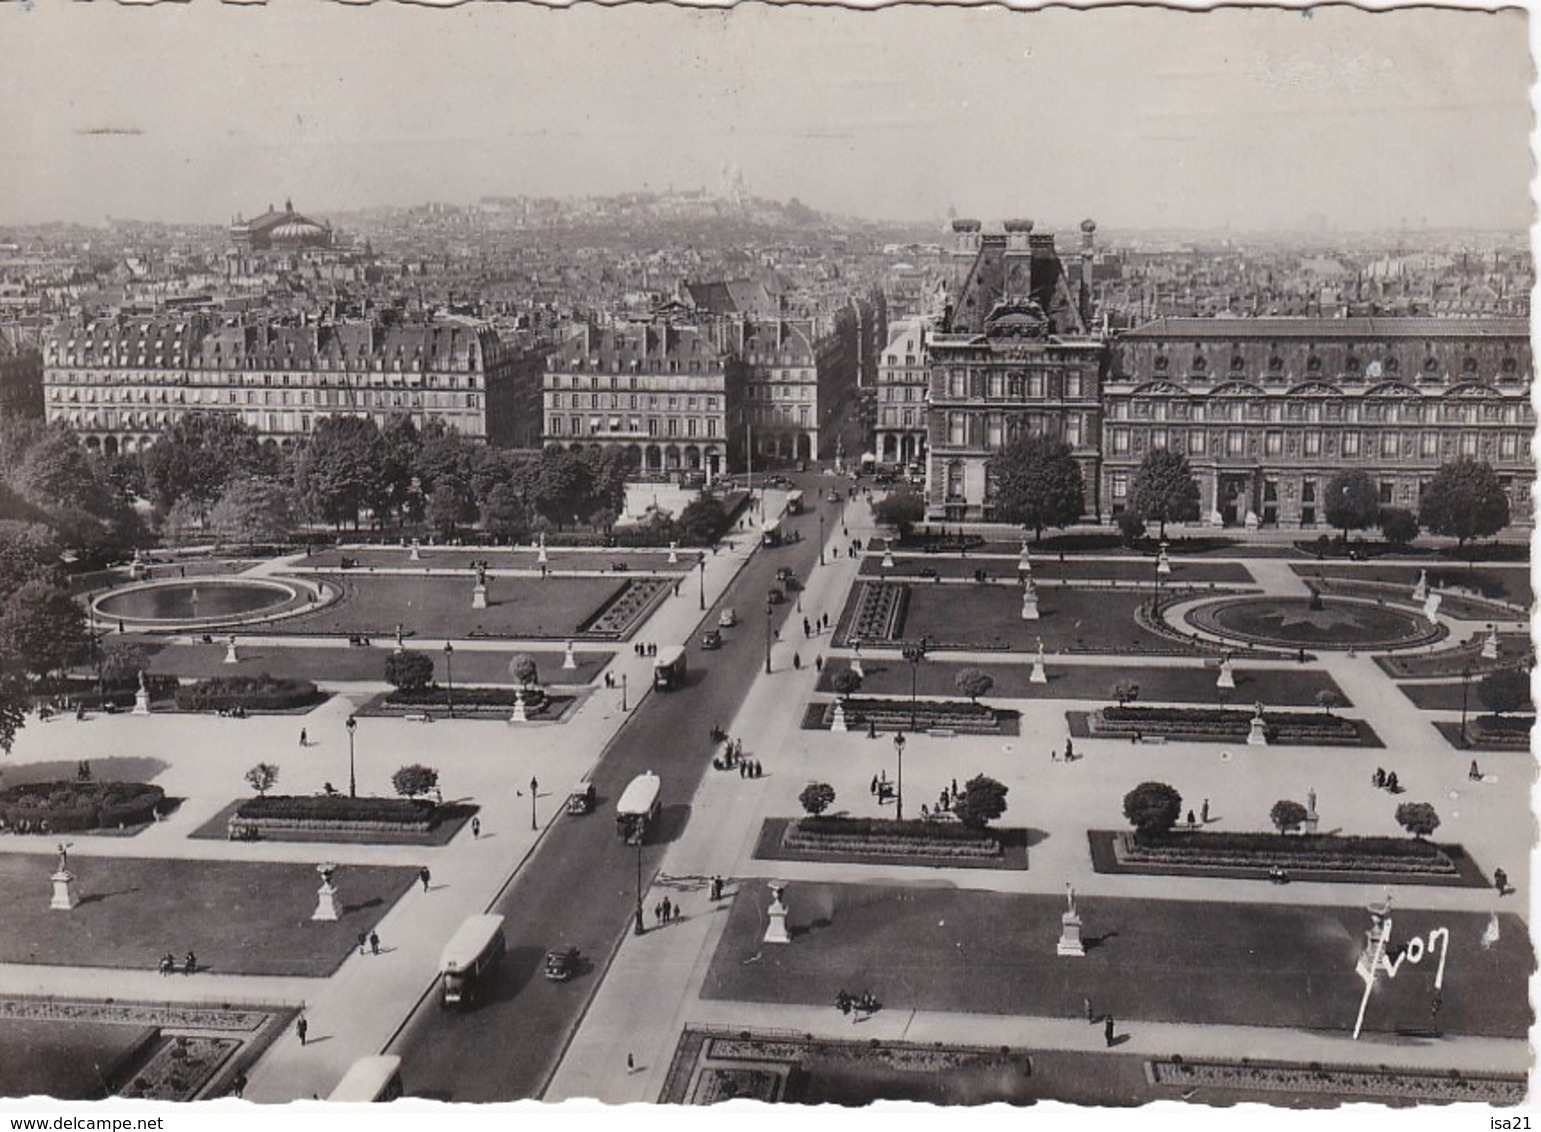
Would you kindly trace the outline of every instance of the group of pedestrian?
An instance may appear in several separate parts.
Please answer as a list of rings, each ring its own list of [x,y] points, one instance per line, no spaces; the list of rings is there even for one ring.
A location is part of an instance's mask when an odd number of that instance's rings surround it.
[[[719,875],[714,875],[709,882],[710,899],[715,902],[722,898],[724,889],[724,883],[723,878]]]
[[[1468,775],[1469,781],[1481,781],[1483,777],[1477,762],[1474,758],[1470,764]]]
[[[1378,788],[1382,788],[1393,794],[1397,794],[1401,790],[1397,775],[1394,771],[1388,773],[1382,767],[1377,767],[1372,778],[1372,782]]]
[[[1067,736],[1063,757],[1063,762],[1068,763],[1075,761],[1079,756],[1075,754],[1072,739]],[[1051,762],[1056,762],[1061,761],[1061,756],[1057,748],[1051,748]]]
[[[357,936],[357,942],[360,954],[379,955],[379,937],[376,930],[360,930]]]
[[[863,993],[859,996],[853,995],[841,989],[837,994],[835,1002],[836,1008],[844,1015],[851,1016],[854,1012],[869,1015],[881,1009],[881,1004],[870,991]]]
[[[634,654],[643,657],[656,657],[658,647],[656,643],[646,642],[637,642],[634,646]]]
[[[882,804],[895,795],[893,788],[886,778],[886,770],[880,770],[879,774],[874,776],[870,785],[870,793]]]
[[[655,924],[661,926],[673,922],[679,922],[683,917],[682,907],[665,896],[662,900],[657,903],[654,908]]]
[[[185,961],[181,968],[178,967],[173,953],[167,952],[160,960],[158,966],[159,973],[163,976],[167,976],[180,970],[184,974],[194,974],[198,969],[197,960],[194,952],[190,950],[186,954]]]
[[[761,763],[757,760],[739,760],[740,778],[761,778],[763,773]]]
[[[77,780],[84,782],[92,779],[92,773],[89,760],[79,760],[77,764]]]

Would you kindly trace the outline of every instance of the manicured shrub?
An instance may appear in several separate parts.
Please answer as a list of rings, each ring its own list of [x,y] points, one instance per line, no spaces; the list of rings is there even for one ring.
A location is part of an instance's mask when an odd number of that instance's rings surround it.
[[[142,823],[153,820],[154,812],[166,797],[161,787],[140,783],[81,781],[56,781],[15,786],[0,792],[0,813],[9,828],[25,821],[35,830],[46,820],[50,832],[64,832]]]
[[[250,711],[281,711],[310,706],[322,698],[314,683],[307,680],[288,678],[275,678],[265,672],[252,676],[233,676],[208,678],[178,689],[175,698],[176,706],[183,711],[201,711],[238,708]]]

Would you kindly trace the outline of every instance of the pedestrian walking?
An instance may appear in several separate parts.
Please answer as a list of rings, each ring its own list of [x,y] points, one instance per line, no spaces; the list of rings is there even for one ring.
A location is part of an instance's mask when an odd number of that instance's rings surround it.
[[[635,1072],[635,1065],[633,1053],[628,1052],[626,1059],[627,1071],[629,1075]]]
[[[662,903],[655,903],[654,911],[655,925],[661,926],[663,918],[663,912]]]
[[[1205,798],[1203,801],[1200,812],[1201,822],[1204,824],[1208,824],[1210,817],[1210,806],[1209,799]]]
[[[370,930],[368,938],[371,954],[375,955],[379,955],[379,937],[376,930]]]
[[[1112,1015],[1107,1015],[1104,1020],[1104,1035],[1106,1047],[1111,1048],[1115,1043],[1115,1023]]]
[[[815,661],[815,667],[817,672],[822,672],[823,662],[821,654],[816,654]]]
[[[301,1014],[296,1021],[295,1026],[296,1033],[302,1048],[306,1043],[308,1031],[308,1023],[305,1016]]]
[[[308,730],[302,727],[299,739],[299,745],[303,748],[308,747]]]
[[[829,617],[827,613],[822,615],[822,627],[827,629],[829,625]]]
[[[1067,737],[1065,752],[1065,761],[1072,761],[1074,757],[1072,739]]]
[[[1470,764],[1468,776],[1471,781],[1479,781],[1482,776],[1477,762],[1474,758]]]
[[[1085,1015],[1089,1025],[1096,1021],[1092,1003],[1089,997],[1083,998]]]
[[[231,1095],[239,1099],[243,1097],[244,1090],[248,1082],[247,1075],[243,1072],[237,1072],[231,1081],[230,1089]]]
[[[811,636],[811,625],[808,618],[804,617],[802,620],[802,625],[804,633],[806,639]]]
[[[368,936],[366,931],[360,930],[357,935],[357,942],[359,954],[365,954]]]
[[[1195,812],[1191,808],[1187,813],[1187,824],[1190,829],[1196,828],[1198,823],[1197,822]]]
[[[1501,868],[1495,868],[1493,876],[1495,887],[1499,896],[1503,896],[1507,894],[1508,888],[1508,879],[1505,870]]]
[[[875,796],[878,792],[878,778],[875,774],[871,780],[870,789],[870,793]]]
[[[663,920],[667,923],[671,919],[672,905],[670,899],[666,896],[662,902],[662,908]]]
[[[800,670],[801,666],[800,657],[798,653],[794,652],[793,663],[794,670]]]
[[[1059,757],[1057,748],[1051,748],[1050,754],[1051,762],[1059,762]]]
[[[473,839],[479,839],[481,825],[479,817],[473,816],[470,823],[473,836]]]
[[[431,874],[428,866],[424,866],[419,869],[418,878],[424,892],[428,892]]]
[[[747,777],[747,764],[741,762],[739,766],[741,780],[742,779]]]

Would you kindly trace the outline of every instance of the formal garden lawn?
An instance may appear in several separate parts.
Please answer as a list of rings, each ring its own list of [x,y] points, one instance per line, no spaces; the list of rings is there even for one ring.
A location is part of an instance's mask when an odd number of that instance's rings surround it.
[[[1047,684],[1031,684],[1032,664],[1020,662],[968,663],[932,658],[913,670],[917,695],[957,697],[956,675],[967,668],[982,670],[996,682],[982,699],[1025,698],[1112,701],[1114,686],[1131,682],[1139,687],[1138,702],[1218,705],[1217,668],[1213,665],[1163,666],[1046,664]],[[1226,691],[1226,701],[1232,704],[1260,701],[1272,706],[1311,706],[1320,691],[1331,691],[1337,698],[1337,706],[1352,706],[1328,673],[1311,667],[1252,669],[1234,668],[1235,689]],[[911,666],[900,660],[864,659],[860,695],[907,696],[910,690]],[[840,660],[826,664],[816,690],[833,694],[832,677],[846,666]]]
[[[504,547],[468,547],[458,548],[422,546],[419,550],[419,561],[412,561],[409,548],[346,547],[317,553],[310,557],[295,560],[294,565],[315,568],[340,569],[342,557],[356,561],[358,568],[464,570],[467,579],[474,578],[473,562],[486,561],[490,570],[526,570],[539,572],[539,550],[527,546],[511,549]],[[630,571],[660,571],[683,573],[694,567],[698,550],[680,548],[678,564],[669,565],[667,549],[603,548],[584,550],[550,547],[547,551],[547,567],[551,572],[610,570],[615,563],[625,563]]]
[[[859,571],[864,577],[890,576],[916,577],[923,569],[931,569],[941,578],[973,580],[975,570],[983,569],[994,579],[1016,579],[1020,578],[1017,558],[980,557],[975,553],[968,556],[896,554],[893,569],[883,569],[881,556],[865,555]],[[1062,562],[1055,556],[1033,556],[1033,574],[1036,584],[1052,581],[1100,579],[1155,584],[1156,558],[1093,559],[1069,558]],[[1228,562],[1176,562],[1170,575],[1163,578],[1163,585],[1202,582],[1214,582],[1235,585],[1255,585],[1254,577],[1243,564]]]
[[[924,887],[795,883],[786,890],[792,945],[773,949],[763,947],[766,881],[742,880],[701,991],[706,999],[832,1005],[839,989],[871,991],[888,1009],[1075,1017],[1087,997],[1122,1020],[1277,1026],[1344,1033],[1352,1030],[1364,985],[1353,968],[1370,921],[1363,908],[1095,898],[1079,901],[1087,956],[1070,962],[1055,954],[1065,898]],[[1525,923],[1515,915],[1502,916],[1501,939],[1485,950],[1479,944],[1488,915],[1399,908],[1394,922],[1397,942],[1447,926],[1453,950],[1445,969],[1440,1028],[1447,1033],[1519,1039],[1527,1034],[1532,1018],[1525,987],[1534,962]],[[1395,980],[1382,980],[1364,1024],[1370,1033],[1428,1025],[1437,963],[1404,964]]]
[[[1419,683],[1397,683],[1397,687],[1415,706],[1425,710],[1437,710],[1460,711],[1463,705],[1463,686],[1465,705],[1472,718],[1487,712],[1479,693],[1479,680],[1474,679],[1468,686],[1461,682]],[[1515,710],[1531,713],[1535,710],[1528,699]]]
[[[378,642],[391,641],[398,623],[407,632],[421,637],[572,638],[626,582],[625,575],[603,578],[550,577],[543,579],[489,578],[489,609],[472,609],[472,577],[369,575],[351,571],[326,577],[343,590],[343,597],[324,609],[261,626],[263,634],[363,634]],[[640,613],[651,610],[651,602]]]
[[[190,949],[201,966],[214,973],[322,977],[334,973],[355,946],[358,931],[373,928],[416,880],[416,869],[378,866],[347,866],[335,874],[342,914],[336,922],[312,922],[320,879],[314,865],[271,862],[207,861],[71,856],[81,903],[69,913],[49,909],[54,854],[46,854],[0,853],[0,897],[8,911],[0,930],[0,962],[152,970],[168,951],[180,961]]]
[[[96,1022],[6,1018],[0,1021],[0,1097],[46,1096],[63,1101],[102,1100],[123,1083],[129,1070],[146,1055],[155,1041],[157,1027]]]
[[[179,644],[150,639],[145,642],[150,672],[194,679],[265,672],[275,676],[306,679],[319,682],[383,682],[386,660],[393,652],[393,637],[373,637],[373,648],[337,647],[313,648],[263,644],[239,644],[237,665],[224,664],[224,645]],[[457,647],[452,660],[453,673],[447,672],[441,640],[407,638],[406,648],[426,651],[435,662],[435,679],[444,684],[451,674],[456,685],[514,685],[508,670],[509,659],[518,652],[527,653],[536,660],[541,683],[584,684],[596,678],[613,654],[575,649],[576,671],[561,668],[565,652],[560,648],[522,649],[509,646],[493,649]]]
[[[1135,611],[1151,597],[1148,592],[1051,586],[1039,587],[1039,620],[1021,620],[1022,589],[1015,585],[984,585],[960,591],[958,587],[922,584],[910,584],[907,611],[899,632],[905,640],[918,640],[924,636],[939,647],[1008,649],[1021,652],[1034,652],[1040,637],[1048,652],[1144,653],[1158,655],[1193,655],[1196,649],[1140,627],[1135,620]],[[841,631],[853,618],[860,587],[855,588],[842,616]]]
[[[1329,579],[1340,578],[1347,580],[1380,582],[1405,586],[1409,598],[1421,570],[1427,570],[1427,581],[1430,588],[1448,586],[1472,589],[1494,598],[1527,607],[1534,601],[1529,567],[1484,565],[1473,569],[1449,563],[1328,563],[1295,563],[1290,567],[1301,577],[1314,578],[1321,574]]]

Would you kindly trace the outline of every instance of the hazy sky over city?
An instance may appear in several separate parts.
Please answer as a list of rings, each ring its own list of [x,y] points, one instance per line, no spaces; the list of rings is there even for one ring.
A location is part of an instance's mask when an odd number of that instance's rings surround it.
[[[1091,215],[1107,227],[1280,227],[1325,222],[1336,230],[1422,224],[1525,228],[1531,222],[1530,65],[1526,14],[1417,9],[1375,14],[1345,8],[1194,13],[1128,8],[1027,12],[909,7],[865,12],[750,6],[726,13],[657,5],[560,10],[475,3],[446,9],[391,3],[358,6],[286,0],[259,8],[207,3],[142,8],[39,0],[35,7],[1,4],[0,222],[117,217],[224,222],[289,198],[310,214],[374,205],[472,201],[483,195],[590,195],[650,188],[718,188],[725,167],[737,166],[750,193],[881,219],[1030,216],[1061,225]]]

